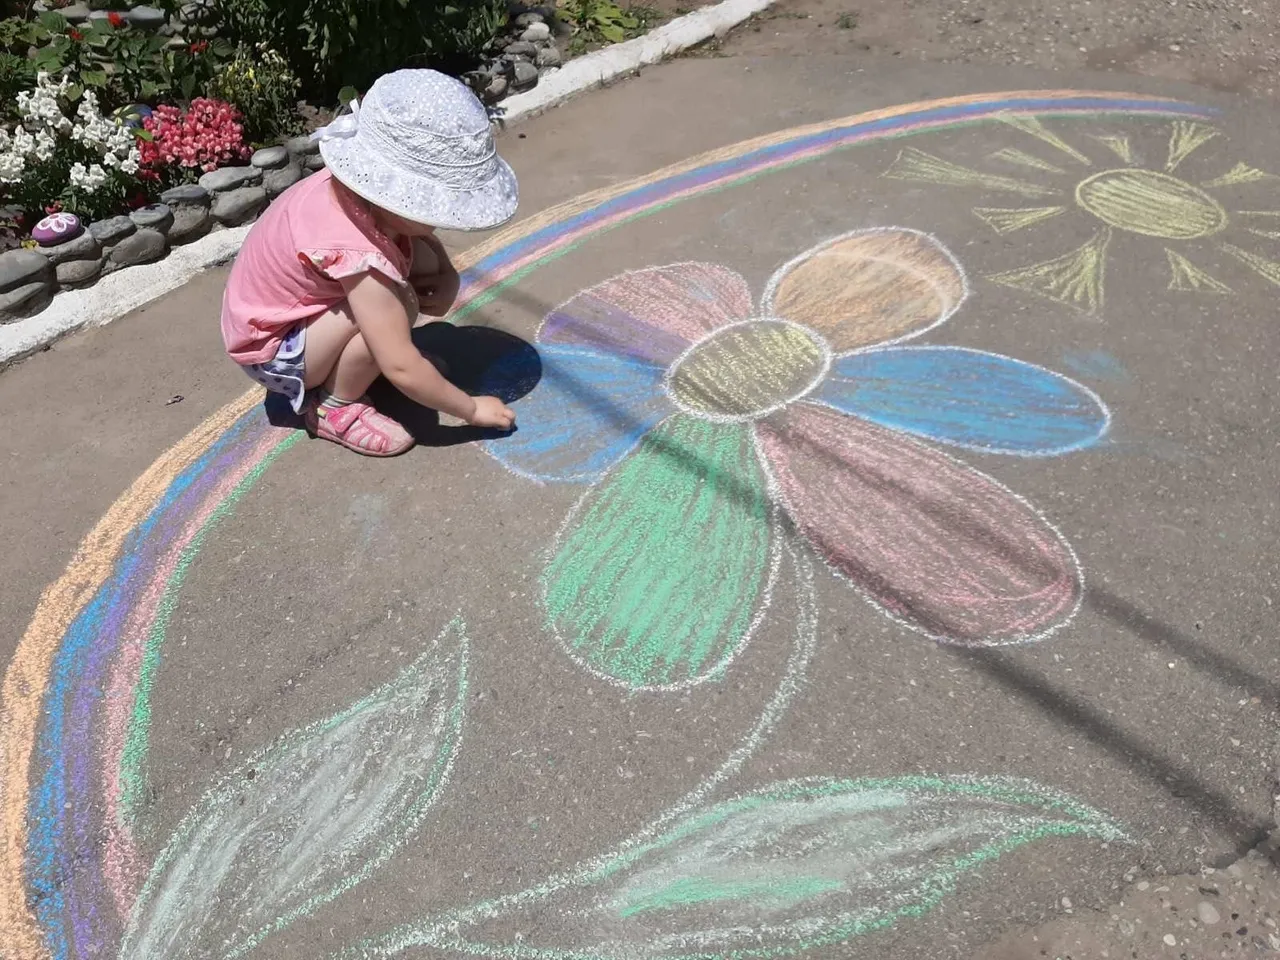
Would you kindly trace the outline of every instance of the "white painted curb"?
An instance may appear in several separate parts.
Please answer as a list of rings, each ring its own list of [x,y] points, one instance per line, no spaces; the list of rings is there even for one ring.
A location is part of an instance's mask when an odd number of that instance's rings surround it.
[[[162,262],[120,270],[84,290],[59,292],[47,309],[30,318],[0,325],[0,368],[46,348],[61,337],[87,326],[105,325],[179,287],[204,270],[234,258],[250,226],[218,231],[186,246],[175,248]],[[774,0],[724,0],[676,19],[640,37],[576,58],[557,71],[544,75],[533,90],[511,96],[498,105],[501,123],[511,123],[538,115],[580,93],[599,87],[725,32],[771,5]]]
[[[535,116],[579,93],[595,88],[632,73],[641,67],[653,64],[725,32],[770,6],[775,0],[723,0],[671,21],[640,37],[607,47],[571,61],[557,71],[544,75],[533,90],[508,97],[496,106],[501,122],[509,123]]]

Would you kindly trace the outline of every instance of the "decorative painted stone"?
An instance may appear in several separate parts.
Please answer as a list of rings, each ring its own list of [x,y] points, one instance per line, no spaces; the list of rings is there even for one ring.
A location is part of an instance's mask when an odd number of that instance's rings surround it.
[[[151,108],[144,104],[137,104],[120,109],[116,115],[127,129],[137,129],[142,127],[146,119],[152,116],[153,112]]]
[[[85,229],[83,224],[79,217],[70,213],[56,213],[45,217],[38,222],[32,231],[31,237],[41,246],[51,246],[63,243],[80,235]]]

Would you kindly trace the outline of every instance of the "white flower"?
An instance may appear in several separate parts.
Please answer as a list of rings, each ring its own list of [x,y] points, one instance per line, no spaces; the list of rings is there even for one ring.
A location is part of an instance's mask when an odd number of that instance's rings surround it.
[[[25,161],[24,157],[14,152],[0,152],[0,182],[9,183],[20,182],[25,166]]]
[[[27,132],[24,126],[20,125],[13,130],[12,145],[13,152],[25,158],[36,153],[36,141],[34,136]]]
[[[56,148],[56,140],[45,130],[40,130],[35,137],[35,144],[34,154],[37,160],[42,161],[48,161],[53,155]]]
[[[120,170],[127,175],[134,175],[140,170],[140,164],[137,151],[133,151],[130,155],[120,162]]]

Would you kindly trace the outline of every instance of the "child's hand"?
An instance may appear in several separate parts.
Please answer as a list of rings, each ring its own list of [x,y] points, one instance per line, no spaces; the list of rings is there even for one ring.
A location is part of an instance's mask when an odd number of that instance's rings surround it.
[[[490,396],[474,397],[475,409],[468,421],[471,426],[504,430],[509,430],[515,425],[515,413],[497,398]]]

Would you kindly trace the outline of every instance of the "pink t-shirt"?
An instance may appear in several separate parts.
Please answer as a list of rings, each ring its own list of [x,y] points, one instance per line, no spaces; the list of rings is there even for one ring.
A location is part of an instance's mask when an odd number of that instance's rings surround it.
[[[287,333],[295,326],[311,320],[347,298],[339,280],[375,269],[398,284],[406,284],[412,261],[412,246],[408,237],[394,242],[377,228],[367,203],[334,183],[326,169],[290,188],[274,201],[249,232],[233,266],[223,298],[221,329],[227,352],[240,364],[261,363],[273,358]]]

